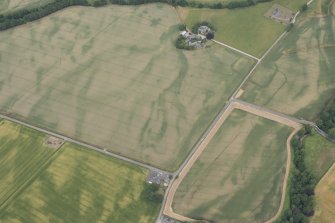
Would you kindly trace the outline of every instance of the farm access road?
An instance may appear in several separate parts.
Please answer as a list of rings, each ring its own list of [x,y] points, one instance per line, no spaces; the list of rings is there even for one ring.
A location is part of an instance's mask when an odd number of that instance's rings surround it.
[[[280,207],[275,216],[266,222],[272,222],[280,214],[282,209],[284,205],[285,195],[290,166],[291,157],[290,144],[291,138],[301,129],[303,120],[297,119],[275,111],[256,105],[252,104],[236,99],[232,99],[227,103],[225,107],[210,127],[205,135],[201,139],[195,147],[194,151],[190,155],[184,162],[175,174],[175,179],[172,183],[168,188],[163,209],[163,214],[180,221],[192,222],[196,220],[178,214],[173,211],[172,206],[173,199],[176,192],[179,186],[196,161],[205,149],[209,143],[223,123],[235,108],[255,115],[261,117],[268,119],[293,128],[293,131],[290,135],[287,140],[287,154],[288,154],[286,166],[286,170],[283,185]]]
[[[162,213],[177,220],[184,221],[195,221],[191,219],[173,212],[172,203],[174,195],[181,182],[191,168],[206,146],[222,124],[232,111],[234,109],[240,109],[265,118],[278,122],[285,125],[291,126],[294,130],[288,138],[287,141],[287,150],[288,156],[284,181],[281,201],[279,209],[274,217],[264,223],[273,222],[280,214],[284,205],[285,196],[290,166],[291,155],[290,146],[290,140],[304,124],[309,125],[315,128],[319,134],[329,139],[335,143],[335,140],[330,138],[328,135],[318,128],[316,124],[302,119],[299,119],[285,115],[284,114],[242,101],[236,99],[243,86],[254,72],[258,66],[269,53],[288,32],[285,30],[265,52],[260,59],[243,51],[216,40],[212,40],[213,42],[249,57],[254,59],[257,61],[254,66],[244,78],[223,108],[200,139],[184,162],[182,164],[178,170],[174,174],[175,178],[169,185],[163,201],[162,209],[157,221],[159,223],[162,216]],[[292,24],[296,24],[296,19],[300,13],[300,10],[295,13]],[[307,4],[308,6],[314,1],[310,0]]]

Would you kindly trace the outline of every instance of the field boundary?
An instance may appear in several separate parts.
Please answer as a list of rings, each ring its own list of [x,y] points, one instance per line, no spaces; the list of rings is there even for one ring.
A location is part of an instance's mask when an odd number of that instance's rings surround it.
[[[291,133],[287,139],[286,145],[287,149],[287,159],[285,173],[284,180],[283,184],[282,189],[281,199],[279,208],[275,215],[270,219],[264,223],[271,223],[275,221],[280,216],[285,204],[286,194],[288,183],[289,176],[291,167],[291,161],[292,157],[291,152],[291,141],[294,136],[299,130],[300,129],[295,129],[295,130],[291,132]]]
[[[73,143],[81,146],[112,157],[116,158],[146,169],[152,170],[169,174],[171,174],[170,172],[163,170],[160,169],[138,161],[120,155],[109,151],[105,148],[103,148],[86,143],[67,136],[60,133],[57,133],[35,125],[29,124],[28,122],[20,120],[21,119],[11,117],[0,112],[0,119],[4,119],[24,126],[38,131],[64,140],[64,143],[67,142]]]
[[[179,186],[190,170],[194,164],[198,159],[218,130],[229,116],[234,109],[241,110],[250,113],[259,117],[265,118],[290,127],[293,128],[293,132],[290,135],[287,140],[287,151],[288,153],[287,158],[285,175],[282,190],[281,202],[278,211],[277,210],[276,215],[266,222],[267,223],[273,222],[280,214],[283,208],[284,204],[290,167],[291,161],[290,141],[294,134],[300,130],[302,126],[298,119],[280,113],[257,105],[252,104],[242,101],[234,99],[228,102],[225,107],[224,112],[220,113],[220,114],[217,120],[211,128],[207,135],[201,138],[201,139],[197,145],[196,149],[181,167],[182,167],[176,175],[174,181],[169,185],[163,206],[163,214],[173,218],[180,221],[187,221],[191,222],[196,220],[178,214],[173,211],[172,205],[174,196]]]
[[[324,181],[325,181],[325,180],[331,173],[335,168],[335,161],[330,168],[328,170],[322,177],[316,185],[315,188],[316,190],[316,187]],[[314,214],[311,220],[311,223],[314,223],[314,220],[316,215]]]
[[[239,53],[249,57],[256,60],[256,61],[260,61],[261,59],[254,56],[243,51],[233,47],[221,42],[214,39],[212,40],[213,42],[228,48]]]

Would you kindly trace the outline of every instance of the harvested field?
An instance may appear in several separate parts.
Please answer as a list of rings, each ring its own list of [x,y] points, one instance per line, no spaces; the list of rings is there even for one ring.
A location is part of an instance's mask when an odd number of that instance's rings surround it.
[[[8,223],[10,222],[21,223],[54,222],[72,223],[76,222],[85,223],[105,223],[118,222],[131,223],[135,222],[142,223],[154,223],[159,211],[160,205],[145,198],[142,194],[146,186],[145,181],[148,171],[136,167],[110,157],[105,156],[93,151],[89,151],[81,147],[76,146],[72,144],[65,144],[62,148],[61,152],[53,162],[42,172],[38,176],[34,182],[27,187],[25,191],[18,196],[5,210],[0,212],[0,222]]]
[[[333,165],[333,166],[325,176],[320,182],[317,186],[315,191],[316,195],[316,204],[315,213],[313,217],[311,219],[311,223],[329,223],[334,221],[335,217],[335,213],[334,209],[335,203],[335,165]]]
[[[279,4],[296,12],[304,3],[308,2],[305,0],[276,0],[266,3],[260,3],[255,6],[244,8],[231,10],[223,9],[220,10],[216,9],[207,9],[177,8],[181,18],[186,24],[190,28],[199,21],[208,21],[216,27],[217,31],[215,34],[215,39],[257,57],[261,57],[265,51],[269,48],[285,29],[285,25],[274,21],[264,16],[265,13],[275,4]],[[247,21],[253,21],[251,22],[245,22]]]
[[[282,186],[284,179],[287,153],[286,152],[286,140],[290,133],[290,128],[283,126],[271,121],[240,111],[234,111],[224,123],[192,168],[186,177],[182,182],[175,195],[173,205],[173,210],[177,213],[195,219],[203,219],[215,222],[237,222],[241,223],[246,222],[263,222],[275,215],[280,205]]]
[[[334,48],[335,40],[334,34],[335,30],[333,25],[335,20],[332,16],[325,17],[303,17],[289,34],[281,40],[260,65],[243,88],[244,92],[241,98],[252,103],[260,104],[281,112],[309,119],[313,119],[334,94],[335,82],[334,69],[335,71],[335,52]]]
[[[316,133],[314,133],[314,134],[305,138],[304,139],[305,159],[306,165],[316,178],[318,182],[324,174],[328,171],[335,161],[335,144],[329,141]]]
[[[51,149],[43,145],[46,138],[46,136],[35,131],[1,119],[0,124],[0,179],[0,213],[2,212],[2,208],[10,202],[26,185],[34,176],[40,172],[44,165],[44,164],[48,162],[56,150]]]
[[[178,17],[173,8],[165,4],[150,4],[141,6],[111,6],[99,8],[72,7],[35,22],[0,33],[0,70],[1,74],[0,105],[1,109],[28,121],[108,149],[125,156],[169,170],[174,170],[186,156],[194,144],[254,63],[254,61],[217,45],[202,50],[188,51],[177,50],[174,46],[174,41],[178,34]]]

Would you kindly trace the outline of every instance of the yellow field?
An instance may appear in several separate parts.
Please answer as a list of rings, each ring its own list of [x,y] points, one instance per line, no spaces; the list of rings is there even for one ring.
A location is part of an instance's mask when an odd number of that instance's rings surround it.
[[[70,144],[65,144],[58,155],[48,167],[38,172],[30,173],[35,175],[33,182],[25,186],[24,190],[19,192],[12,201],[5,209],[0,211],[0,223],[22,223],[55,222],[71,223],[75,222],[86,223],[93,223],[116,222],[131,223],[135,222],[142,223],[151,223],[155,222],[161,205],[151,201],[142,195],[143,191],[147,186],[145,182],[148,171],[101,154]],[[13,165],[10,168],[16,168],[19,164]]]
[[[334,222],[335,216],[335,165],[333,165],[333,166],[322,179],[317,186],[315,191],[316,195],[316,203],[315,214],[311,219],[311,223],[330,223]]]
[[[0,194],[0,214],[2,208],[16,196],[35,175],[39,173],[45,164],[50,160],[57,150],[45,146],[44,143],[46,136],[30,129],[21,126],[5,120],[1,120],[0,123]]]
[[[179,20],[175,10],[166,4],[150,4],[139,6],[108,6],[100,8],[82,7],[71,7],[34,22],[0,33],[0,108],[4,111],[42,126],[111,150],[115,152],[165,169],[174,170],[186,156],[194,144],[252,66],[254,61],[217,45],[201,50],[189,51],[177,50],[174,45],[174,41],[177,37]]]

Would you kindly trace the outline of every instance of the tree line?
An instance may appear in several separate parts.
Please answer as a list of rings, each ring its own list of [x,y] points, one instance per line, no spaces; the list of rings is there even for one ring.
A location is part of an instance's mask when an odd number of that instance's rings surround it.
[[[259,2],[263,2],[274,1],[272,0],[245,0],[233,1],[225,3],[204,3],[192,1],[184,0],[96,0],[92,1],[86,0],[55,0],[44,5],[22,9],[0,15],[0,31],[4,30],[36,20],[46,16],[64,8],[72,6],[90,6],[97,7],[105,5],[111,3],[111,4],[128,5],[139,5],[141,4],[158,2],[167,3],[176,6],[202,8],[222,9],[226,8],[231,9],[251,6],[256,4]]]
[[[318,121],[317,122],[318,127],[327,133],[332,137],[335,138],[335,99],[332,99],[326,107],[321,113]]]
[[[314,216],[314,191],[316,184],[316,179],[312,174],[307,168],[305,164],[304,146],[302,142],[302,138],[307,135],[311,134],[310,127],[306,126],[298,135],[294,137],[291,143],[293,154],[293,161],[294,167],[290,178],[289,191],[289,208],[286,210],[284,212],[278,223],[309,223],[309,217]]]

